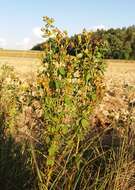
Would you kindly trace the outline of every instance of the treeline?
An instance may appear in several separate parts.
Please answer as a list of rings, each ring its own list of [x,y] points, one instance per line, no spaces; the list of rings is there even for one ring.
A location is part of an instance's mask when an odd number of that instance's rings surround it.
[[[107,49],[105,57],[109,59],[135,59],[135,25],[134,25],[127,28],[126,27],[114,29],[113,28],[106,30],[97,30],[95,33],[96,36],[100,36],[101,38],[107,42]]]
[[[115,28],[111,28],[107,30],[101,29],[96,30],[98,31],[93,32],[93,38],[95,38],[98,40],[103,40],[106,44],[105,58],[108,59],[135,59],[135,25],[133,25],[133,26],[114,29]],[[73,54],[75,54],[76,50],[77,47],[77,49],[82,48],[77,46],[78,42],[77,42],[79,38],[77,37],[84,34],[79,34],[71,37],[71,41],[70,52],[68,50],[68,53]],[[44,50],[45,44],[44,42],[33,47],[32,50]]]

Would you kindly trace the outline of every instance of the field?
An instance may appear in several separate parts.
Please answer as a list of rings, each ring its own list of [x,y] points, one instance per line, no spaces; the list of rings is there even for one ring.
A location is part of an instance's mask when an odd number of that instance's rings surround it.
[[[4,64],[8,65],[12,67],[14,67],[15,70],[18,74],[20,78],[24,79],[30,77],[35,74],[35,70],[36,71],[39,64],[40,64],[40,60],[41,54],[36,52],[32,53],[28,51],[27,52],[25,51],[0,51],[0,66],[4,65]]]
[[[135,61],[131,61],[117,60],[108,60],[106,61],[108,66],[106,74],[106,79],[111,79],[115,82],[116,81],[121,83],[125,82],[126,83],[135,84]]]
[[[42,54],[42,53],[33,52],[27,51],[0,51],[0,66],[4,64],[6,64],[14,67],[16,71],[20,76],[21,77],[25,78],[25,77],[29,76],[30,73],[33,74],[35,73],[41,61],[40,58]],[[110,82],[108,79],[114,82],[116,81],[120,83],[135,83],[135,61],[114,60],[113,60],[107,60],[107,69],[105,74],[106,78],[106,81]]]
[[[129,101],[134,101],[135,99],[135,94],[134,90],[135,88],[135,61],[115,60],[105,60],[107,65],[105,76],[106,91],[105,96],[101,105],[101,112],[107,113],[108,111],[112,110],[117,112],[119,109],[119,113],[121,110],[127,109],[127,105]],[[18,54],[16,54],[16,51],[8,51],[7,56],[5,56],[5,52],[0,52],[0,66],[4,65],[5,64],[10,66],[14,68],[16,72],[20,79],[24,80],[27,79],[33,79],[35,78],[37,69],[40,67],[41,59],[41,54],[43,53],[39,53],[35,52],[35,53],[28,51],[17,51]],[[125,99],[125,96],[128,96],[128,100]],[[98,116],[100,112],[100,109],[98,109]]]
[[[96,114],[100,115],[100,110],[101,112],[103,117],[104,117],[103,113],[107,114],[108,112],[113,111],[115,115],[120,114],[117,112],[121,112],[121,110],[126,112],[128,105],[129,102],[135,101],[135,61],[115,60],[105,60],[106,62],[107,67],[106,69],[105,76],[106,92],[102,102],[100,105],[100,108],[98,108],[98,113]],[[31,79],[33,80],[35,78],[37,69],[40,67],[41,59],[41,51],[40,53],[27,51],[7,51],[7,56],[5,55],[6,51],[0,51],[0,66],[4,65],[5,64],[10,66],[13,67],[19,78],[23,80],[27,79]]]
[[[19,57],[28,58],[37,58],[41,57],[42,53],[43,52],[36,51],[32,51],[28,50],[30,51],[24,50],[0,50],[0,57],[16,57],[21,58]]]
[[[135,61],[106,60],[105,85],[105,92],[102,102],[98,104],[90,118],[91,123],[89,127],[91,131],[87,131],[87,135],[83,143],[79,140],[80,136],[78,136],[77,145],[69,141],[62,153],[58,154],[58,158],[55,162],[56,165],[46,165],[47,155],[46,145],[50,144],[51,131],[47,128],[43,119],[44,107],[49,110],[45,103],[42,108],[43,98],[39,101],[43,91],[37,91],[37,87],[33,82],[36,76],[36,72],[41,62],[40,57],[30,54],[25,51],[25,55],[20,51],[16,57],[16,52],[9,52],[8,56],[0,54],[0,67],[5,64],[13,67],[16,71],[17,75],[22,82],[14,79],[14,75],[5,80],[1,76],[0,113],[0,122],[1,126],[0,135],[1,139],[0,143],[1,147],[0,152],[1,155],[0,160],[1,164],[0,169],[0,187],[7,190],[18,189],[35,189],[33,186],[40,190],[60,189],[59,186],[63,183],[63,190],[71,189],[92,190],[98,189],[127,190],[131,190],[135,189],[135,178],[134,180],[135,166],[134,159],[135,153],[134,130],[135,120]],[[56,146],[52,146],[49,150],[52,156]],[[59,141],[60,136],[59,132],[54,132]],[[62,122],[70,122],[66,117]],[[49,139],[45,134],[50,135]],[[68,150],[68,146],[73,147]],[[88,124],[84,122],[84,126]],[[52,177],[56,177],[55,181]],[[57,120],[53,123],[56,124]],[[22,110],[20,107],[22,104]],[[83,176],[81,180],[81,175]]]
[[[99,106],[96,113],[99,120],[101,120],[103,123],[107,121],[106,120],[107,115],[111,112],[112,112],[114,113],[112,114],[117,116],[122,113],[124,114],[126,113],[128,108],[128,104],[135,101],[135,61],[115,60],[105,60],[107,65],[105,76],[106,92],[102,102]],[[3,55],[0,51],[0,67],[4,64],[11,66],[14,68],[16,72],[20,79],[24,80],[27,79],[33,80],[35,78],[37,69],[40,67],[41,59],[40,60],[41,54],[42,53],[39,53],[35,52],[35,54],[25,51],[18,51],[17,57],[16,55],[16,51],[9,51],[8,54],[11,57]]]
[[[122,114],[125,118],[128,114],[129,108],[131,104],[132,104],[134,108],[135,100],[135,61],[114,60],[113,60],[107,60],[107,68],[105,73],[105,77],[106,91],[105,95],[100,106],[100,109],[98,109],[98,113],[99,115],[101,114],[104,118],[105,116],[104,121],[106,121],[107,117],[110,113],[112,113],[114,117],[119,118]],[[132,114],[135,120],[135,108]]]

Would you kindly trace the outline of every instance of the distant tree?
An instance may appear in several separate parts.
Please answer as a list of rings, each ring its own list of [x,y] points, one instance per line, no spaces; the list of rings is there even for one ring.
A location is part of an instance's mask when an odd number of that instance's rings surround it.
[[[101,29],[96,29],[98,30],[93,33],[92,32],[93,38],[95,38],[98,40],[102,40],[107,43],[105,54],[105,58],[110,59],[135,59],[135,25],[133,25],[133,26],[114,29],[115,28],[111,28],[107,30]],[[85,42],[83,38],[83,31],[81,34],[75,35],[71,37],[70,38],[70,43],[68,47],[67,48],[67,53],[71,55],[75,55],[80,52],[82,48],[79,44],[79,36],[81,36],[82,44],[85,44]],[[32,50],[45,50],[43,49],[47,46],[45,44],[50,42],[48,41],[44,42],[46,43],[42,43],[37,45],[32,48]],[[54,48],[56,48],[54,42],[52,41],[51,43]],[[61,43],[63,43],[62,40]],[[57,49],[58,51],[58,46]]]
[[[42,42],[41,44],[38,44],[33,47],[32,47],[31,51],[32,50],[42,51],[43,50],[42,46]]]

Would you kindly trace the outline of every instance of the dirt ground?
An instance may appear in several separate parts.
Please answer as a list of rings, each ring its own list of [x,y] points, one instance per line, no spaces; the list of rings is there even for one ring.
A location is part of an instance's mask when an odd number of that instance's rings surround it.
[[[111,115],[113,119],[114,117],[117,121],[121,117],[125,117],[125,118],[129,117],[129,114],[135,121],[135,61],[112,60],[106,60],[107,66],[107,68],[105,73],[105,77],[106,91],[103,99],[101,103],[98,107],[96,113],[96,114],[102,125],[106,125],[105,122],[107,122],[107,117]],[[36,58],[32,58],[12,57],[0,57],[0,67],[1,65],[6,64],[14,67],[20,78],[24,79],[29,78],[35,78],[35,76],[37,69],[40,65],[40,59]],[[131,114],[131,107],[133,108]]]
[[[118,121],[131,120],[131,125],[135,125],[135,61],[127,61],[111,60],[107,60],[107,68],[105,74],[105,79],[106,89],[104,97],[101,103],[98,107],[96,111],[96,114],[103,126],[106,126],[107,120],[110,120],[110,117],[112,117],[112,120]],[[121,123],[120,126],[122,125]]]

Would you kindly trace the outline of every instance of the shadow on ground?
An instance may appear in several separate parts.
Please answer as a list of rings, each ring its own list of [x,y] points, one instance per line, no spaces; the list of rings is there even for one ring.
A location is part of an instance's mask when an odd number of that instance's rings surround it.
[[[32,161],[27,159],[31,157],[27,155],[29,154],[27,147],[25,146],[20,143],[15,142],[14,138],[10,135],[5,135],[5,129],[3,126],[2,119],[0,122],[0,189],[3,190],[30,190],[34,188],[31,186],[35,184],[33,184],[32,169],[30,168],[31,162]]]

